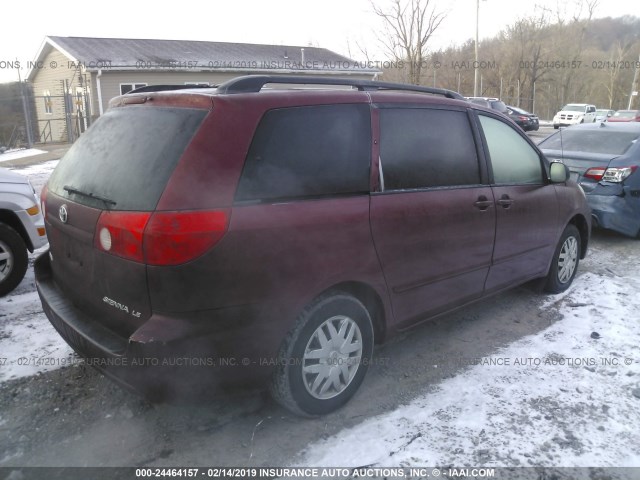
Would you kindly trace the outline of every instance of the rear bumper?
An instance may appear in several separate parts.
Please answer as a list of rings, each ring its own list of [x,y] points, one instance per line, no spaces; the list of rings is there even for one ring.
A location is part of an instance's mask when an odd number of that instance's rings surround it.
[[[631,237],[636,237],[640,230],[640,191],[631,191],[629,187],[613,187],[605,191],[603,186],[599,186],[587,194],[587,200],[592,209],[592,213],[595,219],[595,223],[602,228],[613,230]]]
[[[153,398],[169,399],[208,395],[227,387],[256,387],[268,379],[272,371],[277,347],[263,341],[265,337],[257,338],[262,344],[257,346],[255,327],[247,318],[255,318],[255,307],[239,307],[199,313],[188,317],[153,314],[130,338],[124,338],[106,328],[73,305],[56,284],[52,274],[48,250],[37,259],[34,266],[37,288],[44,311],[54,328],[84,361],[126,388]]]

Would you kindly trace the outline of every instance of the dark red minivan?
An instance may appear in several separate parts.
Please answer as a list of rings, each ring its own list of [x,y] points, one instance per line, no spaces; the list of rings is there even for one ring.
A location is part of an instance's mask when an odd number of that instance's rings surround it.
[[[591,216],[582,190],[570,180],[562,163],[550,163],[516,125],[495,112],[470,104],[452,91],[357,80],[253,76],[234,79],[215,88],[170,90],[166,87],[146,87],[110,101],[110,109],[80,138],[55,169],[42,196],[50,250],[36,261],[36,280],[43,307],[52,324],[81,357],[120,383],[151,396],[191,395],[228,386],[269,384],[276,400],[298,414],[314,415],[330,412],[350,400],[363,380],[375,342],[436,315],[535,278],[544,278],[547,292],[561,292],[570,285],[588,246]],[[312,84],[314,88],[292,88],[299,84]]]

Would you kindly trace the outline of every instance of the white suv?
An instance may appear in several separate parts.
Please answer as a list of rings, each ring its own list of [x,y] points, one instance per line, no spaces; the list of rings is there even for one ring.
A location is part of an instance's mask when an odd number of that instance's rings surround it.
[[[34,189],[27,178],[3,168],[0,168],[0,297],[12,291],[22,280],[28,267],[28,257],[27,250],[32,251],[43,246],[47,243],[44,221]]]
[[[596,109],[596,105],[586,104],[567,104],[553,117],[553,126],[555,130],[562,126],[566,126],[583,123],[591,123],[595,121]]]

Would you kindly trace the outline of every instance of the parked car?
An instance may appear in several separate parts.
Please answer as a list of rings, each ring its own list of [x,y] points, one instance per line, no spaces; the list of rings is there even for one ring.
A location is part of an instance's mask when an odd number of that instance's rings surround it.
[[[537,131],[539,128],[539,118],[535,115],[517,107],[507,106],[507,116],[511,119],[519,126],[525,131]]]
[[[640,122],[640,110],[618,110],[607,120],[610,122]]]
[[[596,109],[595,105],[587,104],[567,104],[553,117],[553,126],[555,130],[562,126],[569,126],[584,123],[592,123],[595,119]]]
[[[351,398],[363,380],[375,343],[433,316],[533,279],[541,279],[547,292],[567,290],[586,251],[590,232],[590,214],[583,194],[562,163],[550,163],[520,129],[498,112],[471,105],[453,91],[349,79],[252,76],[236,78],[213,89],[138,92],[113,99],[107,112],[75,143],[53,172],[42,196],[51,249],[36,261],[36,282],[44,310],[54,327],[77,352],[110,377],[154,398],[193,394],[197,389],[268,384],[276,401],[300,415],[317,415],[333,411]],[[273,83],[312,84],[313,88],[261,90]],[[352,89],[323,88],[338,83]]]
[[[495,110],[506,115],[507,113],[507,108],[506,104],[497,98],[489,97],[465,97],[469,102],[488,108]]]
[[[600,123],[599,122],[607,121],[615,112],[614,110],[602,109],[597,109],[595,113],[595,115],[594,122]]]
[[[0,168],[0,297],[12,291],[23,279],[28,267],[28,252],[41,247],[47,243],[43,218],[40,211],[39,203],[34,190],[28,179],[18,174],[4,168]]]
[[[619,232],[636,238],[640,233],[640,123],[606,123],[580,125],[555,134],[541,142],[539,146],[549,159],[562,161],[569,167],[573,180],[579,182],[586,194],[587,200],[592,209],[595,222],[599,226]]]

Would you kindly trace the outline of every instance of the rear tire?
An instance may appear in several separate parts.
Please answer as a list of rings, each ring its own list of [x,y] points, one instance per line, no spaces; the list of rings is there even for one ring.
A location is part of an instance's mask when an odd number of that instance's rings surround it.
[[[579,231],[575,225],[569,224],[565,229],[560,239],[555,251],[544,289],[546,292],[554,294],[560,293],[569,288],[577,272],[579,262],[581,239]]]
[[[278,355],[278,364],[271,381],[271,394],[276,401],[295,414],[308,417],[327,414],[343,406],[355,394],[363,380],[371,360],[373,348],[373,329],[371,317],[363,303],[349,294],[333,291],[319,297],[302,311],[295,325],[283,342]]]
[[[23,279],[27,269],[28,261],[27,247],[21,236],[12,228],[4,224],[0,224],[0,296],[4,296],[13,290]]]

